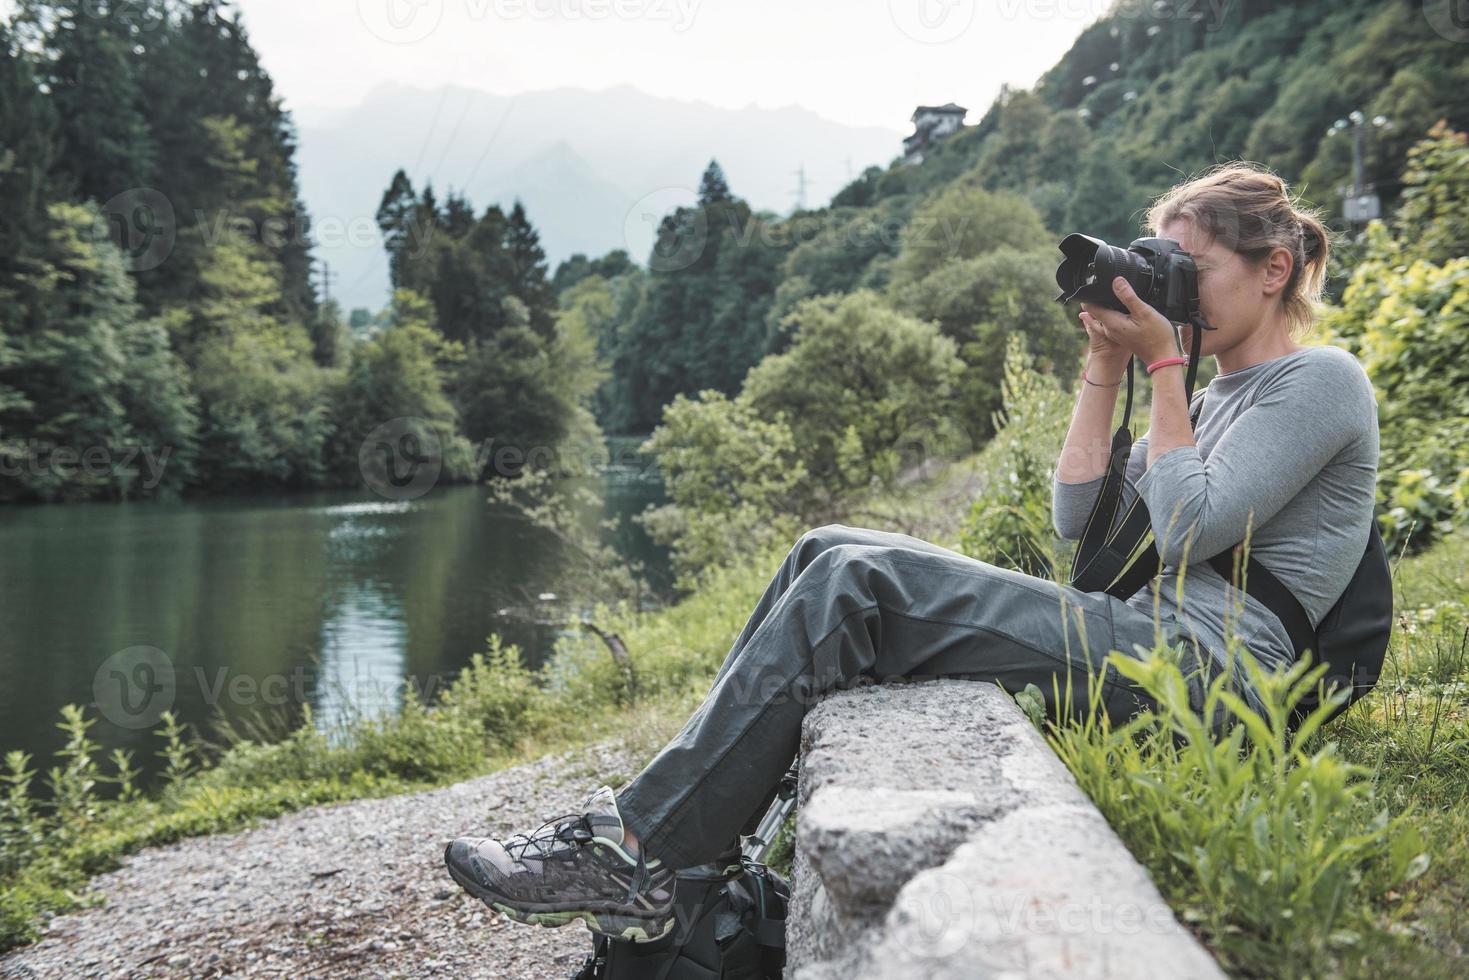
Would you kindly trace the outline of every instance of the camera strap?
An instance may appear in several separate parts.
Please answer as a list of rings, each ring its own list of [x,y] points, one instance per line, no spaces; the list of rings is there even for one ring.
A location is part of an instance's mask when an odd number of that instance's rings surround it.
[[[1070,584],[1083,591],[1108,593],[1125,600],[1158,573],[1160,560],[1152,540],[1150,516],[1140,497],[1135,499],[1119,524],[1116,520],[1121,503],[1122,489],[1134,441],[1131,426],[1136,356],[1127,362],[1127,386],[1122,420],[1112,437],[1109,464],[1101,489],[1089,515],[1075,558]],[[1202,331],[1211,328],[1196,310],[1189,316],[1193,334],[1185,381],[1186,402],[1191,402],[1200,354]],[[1190,417],[1191,429],[1196,428],[1202,401]]]
[[[1109,534],[1121,503],[1121,492],[1133,445],[1130,425],[1134,380],[1134,356],[1128,362],[1126,399],[1122,423],[1113,435],[1109,467],[1078,547],[1069,584],[1085,592],[1104,592],[1126,600],[1159,573],[1161,562],[1154,539],[1150,514],[1140,496],[1136,497],[1114,532]],[[1251,554],[1244,566],[1245,591],[1269,608],[1283,624],[1297,654],[1315,643],[1315,631],[1297,597]],[[1202,330],[1212,329],[1196,311],[1189,320],[1194,331],[1185,383],[1186,402],[1191,403],[1200,352]],[[1236,565],[1244,550],[1241,542],[1206,560],[1226,582],[1236,582]],[[1196,429],[1203,404],[1202,397],[1190,414],[1191,430]]]

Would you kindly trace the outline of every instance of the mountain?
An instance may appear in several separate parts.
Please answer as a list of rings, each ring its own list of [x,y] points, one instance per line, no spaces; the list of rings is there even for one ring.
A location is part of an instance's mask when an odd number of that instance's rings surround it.
[[[381,306],[388,294],[387,267],[373,218],[382,194],[396,169],[404,168],[417,187],[430,182],[441,197],[450,189],[464,192],[476,208],[522,200],[553,265],[578,250],[595,256],[613,248],[628,248],[640,262],[646,254],[648,210],[658,213],[691,200],[701,172],[711,158],[719,159],[734,191],[757,208],[785,214],[795,205],[799,171],[805,170],[807,203],[826,200],[853,176],[872,164],[886,164],[901,150],[900,129],[844,126],[797,107],[726,109],[703,103],[655,97],[625,85],[600,91],[564,88],[504,97],[455,85],[429,90],[387,84],[372,90],[360,105],[344,110],[297,110],[300,184],[315,229],[316,255],[333,266],[333,295],[345,308]]]

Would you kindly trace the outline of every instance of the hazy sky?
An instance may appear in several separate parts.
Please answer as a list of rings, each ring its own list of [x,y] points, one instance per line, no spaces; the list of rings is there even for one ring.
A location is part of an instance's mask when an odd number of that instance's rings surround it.
[[[626,83],[653,94],[735,107],[800,105],[839,122],[906,129],[915,104],[956,101],[970,108],[975,123],[1004,81],[1028,86],[1067,49],[1080,30],[1103,12],[1108,0],[237,0],[255,45],[291,109],[353,105],[378,83],[403,82],[426,88],[451,83],[503,94],[567,86],[600,89]]]

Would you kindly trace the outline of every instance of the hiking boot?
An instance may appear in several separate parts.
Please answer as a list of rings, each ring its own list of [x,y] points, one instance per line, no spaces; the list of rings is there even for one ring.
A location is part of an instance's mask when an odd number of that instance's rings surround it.
[[[552,818],[530,834],[520,833],[505,839],[460,837],[447,845],[444,858],[451,876],[471,894],[516,921],[556,928],[581,918],[592,931],[617,939],[646,943],[671,933],[675,920],[673,906],[674,870],[640,852],[631,856],[623,842],[624,828],[611,787],[602,786],[584,800],[578,812]]]

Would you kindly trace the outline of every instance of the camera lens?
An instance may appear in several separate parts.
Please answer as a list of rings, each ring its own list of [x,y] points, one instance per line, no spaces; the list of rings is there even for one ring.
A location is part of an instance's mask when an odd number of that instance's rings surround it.
[[[1125,313],[1127,308],[1115,295],[1111,283],[1116,276],[1123,276],[1140,296],[1148,296],[1152,286],[1153,272],[1147,261],[1135,252],[1110,245],[1099,239],[1079,234],[1070,234],[1058,246],[1065,257],[1057,270],[1056,279],[1062,291],[1057,300],[1063,302],[1077,300]]]

